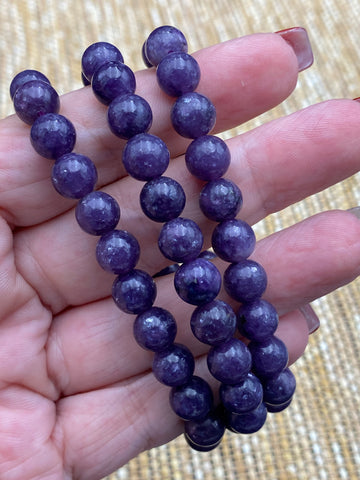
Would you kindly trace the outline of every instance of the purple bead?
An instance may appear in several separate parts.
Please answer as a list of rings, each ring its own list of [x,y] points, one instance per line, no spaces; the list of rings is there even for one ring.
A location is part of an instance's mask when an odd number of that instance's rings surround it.
[[[230,220],[226,220],[217,225],[214,230],[212,236],[212,246],[216,254],[222,259],[228,262],[238,262],[247,258],[253,253],[255,246],[256,240],[254,232],[250,225],[241,220],[232,219]]]
[[[59,114],[51,113],[47,113],[37,118],[31,127],[30,136],[31,143],[36,152],[43,157],[50,159],[56,159],[67,153],[70,153],[74,148],[76,140],[76,132],[72,123],[65,117]]]
[[[223,383],[232,385],[237,384],[243,381],[249,373],[251,366],[251,355],[245,344],[241,341],[235,338],[231,338],[231,339],[218,346],[211,347],[207,357],[207,362],[209,370],[216,379]]]
[[[169,221],[164,224],[160,232],[158,241],[159,249],[165,257],[175,262],[183,263],[197,258],[201,251],[203,243],[203,235],[198,225],[193,220],[180,217]]]
[[[273,404],[275,405],[269,404],[265,404],[266,408],[269,413],[277,413],[281,412],[287,408],[291,403],[292,402],[292,398],[291,397],[288,401],[282,404]]]
[[[263,402],[263,388],[259,379],[251,373],[248,373],[245,379],[240,383],[233,385],[221,384],[220,389],[220,399],[225,408],[230,412],[240,414],[246,413],[254,410]]]
[[[178,217],[183,210],[186,202],[185,192],[180,184],[171,178],[163,176],[161,176],[146,183],[143,187],[140,194],[140,204],[143,211],[147,217],[156,222],[167,222]]]
[[[129,175],[141,181],[148,181],[161,175],[167,169],[170,158],[170,153],[165,143],[158,137],[154,135],[146,133],[140,133],[140,134],[133,136],[127,143],[124,149],[122,158],[124,166]]]
[[[185,433],[184,437],[186,441],[186,442],[193,450],[201,452],[207,452],[211,451],[215,449],[220,445],[221,441],[221,438],[219,441],[212,445],[204,446],[198,445],[191,441],[191,440]]]
[[[225,432],[225,425],[222,416],[219,412],[219,409],[215,409],[208,414],[204,419],[197,421],[192,420],[185,422],[185,437],[188,442],[194,449],[202,451],[208,451],[217,446],[221,440]]]
[[[140,247],[138,242],[132,234],[123,230],[112,230],[99,238],[96,248],[96,257],[100,266],[105,270],[118,275],[123,275],[134,269],[139,259],[140,253]]]
[[[174,387],[186,384],[189,382],[193,374],[195,365],[194,357],[190,351],[186,346],[179,344],[174,344],[167,349],[160,352],[156,352],[154,356],[152,367],[154,375],[158,381],[168,386]]]
[[[287,367],[288,361],[288,352],[286,347],[282,340],[274,336],[272,336],[262,342],[250,342],[248,346],[252,356],[252,369],[255,374],[261,378],[268,378],[277,376]]]
[[[239,332],[244,336],[250,340],[261,342],[274,334],[277,328],[279,322],[279,318],[276,309],[267,300],[259,299],[251,303],[242,305],[239,310],[237,316],[237,323]]]
[[[60,106],[59,96],[53,87],[48,83],[41,80],[30,80],[17,89],[13,99],[14,101],[14,108],[17,115],[22,121],[30,125],[32,125],[37,118],[47,113],[58,113]]]
[[[108,62],[97,69],[94,74],[91,81],[92,89],[97,99],[102,103],[108,106],[117,96],[125,94],[132,94],[135,92],[136,84],[135,75],[129,67],[123,63],[119,62]]]
[[[135,94],[127,94],[116,97],[110,104],[108,110],[108,123],[111,130],[115,135],[124,139],[128,139],[138,134],[147,132],[150,128],[152,123],[152,114],[151,107],[145,99]]]
[[[13,99],[15,94],[18,88],[28,82],[34,80],[40,80],[49,84],[51,84],[49,80],[45,75],[40,72],[36,70],[32,70],[28,69],[20,72],[14,77],[10,85],[10,96],[13,101]]]
[[[152,307],[156,297],[156,285],[151,276],[145,271],[135,269],[124,276],[120,276],[115,279],[112,289],[112,296],[116,305],[124,312],[137,315],[142,313]]]
[[[200,258],[198,258],[190,262],[185,263],[179,267],[174,276],[174,286],[179,296],[187,303],[195,305],[201,305],[210,302],[215,299],[219,292],[221,287],[221,275],[218,269],[210,261]]]
[[[97,171],[95,165],[88,157],[73,152],[64,155],[55,160],[52,170],[51,179],[54,187],[58,193],[65,197],[79,199],[93,191],[94,188],[97,181]]]
[[[210,135],[203,135],[191,142],[186,151],[185,156],[186,165],[191,174],[200,180],[209,181],[221,178],[227,170],[230,164],[230,151],[226,144],[221,138]]]
[[[262,402],[257,409],[247,413],[241,414],[230,413],[228,416],[228,428],[235,433],[245,434],[249,434],[254,433],[260,430],[265,423],[267,416],[267,410],[265,405]]]
[[[264,401],[268,406],[268,404],[276,406],[277,405],[281,405],[288,402],[292,398],[296,388],[296,381],[295,377],[289,368],[285,368],[278,376],[268,379],[263,382],[264,397]]]
[[[108,62],[124,62],[123,56],[117,47],[107,42],[96,42],[88,47],[84,52],[82,56],[81,62],[82,66],[82,72],[85,77],[91,82],[93,75],[98,68],[104,64]]]
[[[240,302],[246,303],[247,302],[251,302],[259,298],[265,291],[267,284],[267,277],[264,268],[256,262],[252,260],[243,260],[239,262],[231,264],[224,273],[224,286],[227,293],[234,299]]]
[[[220,300],[214,300],[211,302],[200,306],[195,309],[191,317],[190,325],[193,333],[196,338],[203,343],[215,346],[220,345],[230,339],[234,335],[236,327],[236,316],[232,308],[226,303]]]
[[[235,218],[242,206],[243,201],[241,192],[237,185],[231,181],[223,178],[220,178],[209,182],[204,186],[200,194],[199,201],[200,208],[204,215],[211,220],[218,222]]]
[[[208,383],[200,377],[194,376],[184,385],[173,387],[170,392],[170,404],[175,413],[184,420],[194,420],[196,421],[204,419],[209,413],[213,406],[213,396],[212,391]]]
[[[134,336],[136,341],[142,348],[156,352],[168,349],[173,343],[175,339],[177,331],[177,327],[175,319],[170,312],[162,308],[156,307],[152,307],[136,317],[133,328]]]
[[[207,134],[211,131],[215,124],[216,118],[216,111],[214,106],[208,98],[196,92],[189,92],[179,97],[174,104],[171,111],[171,121],[174,128],[178,134],[187,138],[192,138],[194,139]]]
[[[188,48],[186,39],[182,32],[173,26],[164,25],[153,30],[150,34],[144,45],[145,55],[144,55],[148,63],[154,66],[158,65],[164,57],[173,52],[187,52]]]
[[[168,55],[162,59],[157,68],[156,74],[158,83],[162,90],[167,94],[174,97],[178,97],[186,93],[194,91],[198,85],[200,80],[200,68],[196,60],[189,54],[182,52],[175,52]]]
[[[82,198],[78,203],[75,210],[75,216],[80,227],[86,232],[93,235],[103,235],[115,228],[120,218],[120,207],[114,198],[105,192],[98,191],[94,191]]]

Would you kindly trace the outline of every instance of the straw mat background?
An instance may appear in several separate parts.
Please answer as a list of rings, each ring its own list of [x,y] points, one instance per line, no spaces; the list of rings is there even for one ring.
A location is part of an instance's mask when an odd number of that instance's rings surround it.
[[[37,68],[46,74],[61,93],[80,87],[79,59],[86,46],[95,41],[106,40],[118,44],[128,64],[135,69],[143,67],[138,50],[148,33],[155,27],[165,23],[175,25],[182,29],[189,40],[191,51],[234,37],[256,32],[273,31],[296,25],[306,27],[311,39],[315,57],[314,66],[301,74],[295,92],[280,106],[239,128],[240,132],[266,121],[314,103],[334,97],[360,97],[360,3],[356,0],[208,0],[132,0],[62,0],[14,1],[0,0],[0,112],[2,117],[13,112],[8,93],[9,81],[15,73],[26,68]],[[351,284],[315,302],[314,306],[321,320],[321,328],[312,337],[305,354],[293,368],[298,380],[297,395],[290,409],[271,418],[259,433],[246,437],[227,434],[220,448],[209,454],[200,454],[189,450],[181,437],[168,445],[143,453],[107,479],[166,480],[203,480],[331,480],[360,478],[360,305],[359,280]],[[350,179],[268,218],[256,227],[259,237],[282,228],[317,212],[332,208],[349,208],[360,204],[359,174]]]

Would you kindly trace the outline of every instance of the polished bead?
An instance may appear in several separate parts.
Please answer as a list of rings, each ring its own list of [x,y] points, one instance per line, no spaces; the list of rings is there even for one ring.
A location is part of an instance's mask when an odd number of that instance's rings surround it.
[[[255,410],[242,414],[229,413],[228,418],[228,422],[227,427],[235,433],[245,434],[249,434],[254,433],[260,430],[265,423],[267,416],[267,410],[265,405],[262,402]]]
[[[251,373],[248,373],[245,379],[241,382],[235,385],[221,384],[219,392],[222,403],[227,410],[233,413],[241,414],[246,413],[255,409],[260,405],[263,400],[263,388],[259,379]]]
[[[213,345],[219,345],[228,340],[234,335],[236,327],[236,316],[230,305],[220,300],[213,300],[213,301],[201,306],[197,307],[192,314],[190,322],[191,328],[193,333],[198,340],[206,344]]]
[[[180,30],[170,25],[165,25],[157,28],[151,32],[144,45],[145,57],[148,63],[156,67],[164,57],[173,52],[187,52],[188,48],[186,38]]]
[[[156,285],[151,276],[145,271],[135,269],[127,274],[116,278],[113,284],[112,291],[112,296],[117,306],[124,312],[132,314],[140,314],[152,307],[156,297]]]
[[[213,406],[213,396],[212,391],[208,383],[198,376],[193,376],[188,383],[172,388],[170,392],[170,404],[175,413],[184,420],[201,420],[207,416]]]
[[[251,366],[251,355],[246,345],[241,341],[235,338],[232,338],[218,346],[213,346],[210,350],[207,357],[207,362],[209,370],[216,379],[223,383],[232,385],[237,384],[243,381],[249,373]]]
[[[179,344],[174,344],[167,349],[160,352],[156,352],[154,356],[152,367],[155,378],[160,382],[171,387],[183,385],[189,382],[193,374],[195,366],[194,356],[186,346]]]
[[[250,302],[261,297],[265,290],[267,285],[267,278],[266,273],[263,267],[255,261],[246,259],[236,263],[232,263],[226,270],[224,274],[224,286],[227,293],[234,299],[240,302]]]
[[[162,176],[149,181],[142,188],[140,195],[140,204],[143,211],[147,217],[156,222],[167,222],[179,216],[183,210],[185,205],[186,199],[184,191],[181,185],[176,181],[171,178]]]
[[[238,262],[247,258],[253,253],[255,246],[256,240],[254,232],[250,225],[241,220],[232,219],[230,220],[226,220],[218,224],[215,228],[212,235],[212,246],[216,254],[222,259],[228,262]]]
[[[216,117],[216,111],[214,106],[208,98],[196,92],[190,92],[179,97],[174,104],[171,111],[171,121],[174,128],[178,134],[187,138],[196,138],[209,133],[215,125]]]
[[[230,164],[230,153],[229,149],[224,141],[218,137],[211,135],[203,135],[191,142],[186,151],[185,156],[186,165],[191,174],[200,180],[209,181],[222,177],[227,170]]]
[[[94,74],[91,81],[92,89],[97,99],[102,103],[108,106],[117,96],[130,93],[131,94],[135,93],[136,84],[135,75],[129,67],[123,63],[119,62],[108,62],[97,69]]]
[[[86,156],[72,152],[59,157],[55,162],[53,166],[51,176],[52,184],[58,193],[65,197],[79,199],[93,191],[94,188],[97,181],[97,171],[93,162]]]
[[[36,152],[43,157],[50,159],[56,159],[63,155],[72,151],[75,145],[76,139],[76,133],[73,124],[65,117],[59,114],[53,113],[47,113],[37,118],[31,127],[30,136],[31,143]]]
[[[145,349],[153,351],[161,351],[167,349],[171,346],[175,339],[177,331],[177,327],[175,319],[171,313],[163,308],[156,307],[152,307],[147,310],[136,317],[133,328],[134,336],[138,344]]]
[[[89,46],[84,52],[81,59],[82,71],[83,75],[91,82],[93,75],[98,68],[108,62],[124,62],[123,56],[117,47],[107,42],[96,42]]]
[[[196,258],[197,258],[201,251],[203,243],[203,235],[198,225],[193,220],[180,217],[169,221],[164,224],[160,232],[158,241],[159,249],[165,257],[175,262],[187,262]]]
[[[158,137],[154,135],[146,133],[140,133],[140,134],[133,136],[127,143],[124,149],[122,158],[124,167],[129,175],[138,180],[143,181],[148,181],[161,175],[167,169],[170,158],[170,153],[165,143]]]
[[[207,451],[216,447],[221,440],[225,432],[225,425],[221,414],[219,414],[219,409],[214,409],[204,419],[197,421],[192,420],[185,422],[185,437],[189,443],[194,449],[202,451]]]
[[[118,275],[123,275],[134,269],[139,259],[140,253],[140,247],[138,242],[132,234],[123,230],[112,230],[99,238],[96,248],[96,257],[100,266],[105,270]]]
[[[30,125],[32,125],[37,118],[47,113],[58,113],[60,106],[59,96],[53,87],[48,83],[41,80],[30,80],[17,89],[13,99],[15,112],[21,120]]]
[[[242,305],[237,314],[237,323],[239,332],[244,336],[250,340],[261,342],[274,334],[277,328],[279,322],[279,318],[276,310],[272,304],[263,299],[258,299],[250,303]]]
[[[49,79],[45,75],[40,72],[36,70],[27,69],[18,73],[13,79],[10,85],[10,96],[13,101],[13,99],[15,94],[18,88],[30,81],[35,80],[40,80],[50,84]]]
[[[207,452],[211,451],[215,449],[220,445],[221,441],[221,439],[217,442],[215,444],[202,446],[203,445],[198,445],[191,440],[188,435],[184,434],[184,439],[185,437],[186,442],[193,450],[201,452]]]
[[[201,305],[210,302],[215,299],[219,292],[221,287],[221,275],[218,269],[209,260],[198,258],[182,265],[181,265],[175,274],[174,279],[175,288],[179,296],[186,302],[195,305]]]
[[[86,232],[93,235],[102,235],[114,229],[116,226],[120,218],[120,207],[114,198],[105,192],[98,191],[94,191],[82,198],[77,205],[75,211],[75,216],[80,227]]]
[[[277,376],[287,367],[288,361],[288,352],[284,342],[274,335],[262,342],[255,342],[253,341],[249,343],[248,347],[252,357],[252,369],[255,374],[261,378],[268,378]]]
[[[200,69],[196,60],[189,54],[182,52],[174,52],[165,56],[159,64],[156,72],[158,84],[164,92],[170,96],[178,97],[185,93],[192,92],[196,89],[200,80]]]
[[[150,128],[152,123],[152,112],[149,104],[145,99],[135,94],[125,94],[115,98],[110,104],[108,110],[108,123],[111,131],[117,136],[124,139],[128,139],[138,134],[147,132]]]
[[[296,388],[296,380],[294,375],[289,368],[285,368],[280,374],[275,377],[270,378],[263,381],[264,399],[265,404],[280,405],[285,403],[291,400]]]
[[[218,222],[235,218],[242,206],[243,200],[241,191],[234,182],[223,178],[220,178],[207,183],[200,192],[199,203],[200,208],[204,215],[211,220]]]

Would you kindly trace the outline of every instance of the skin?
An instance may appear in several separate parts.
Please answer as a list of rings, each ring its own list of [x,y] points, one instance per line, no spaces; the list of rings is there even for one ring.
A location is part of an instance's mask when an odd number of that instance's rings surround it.
[[[152,354],[141,349],[132,338],[132,317],[119,311],[109,296],[113,276],[101,270],[94,257],[96,238],[81,232],[74,219],[73,201],[59,197],[50,182],[51,162],[38,156],[31,148],[28,127],[13,116],[1,121],[0,130],[0,421],[0,477],[9,480],[99,479],[127,462],[142,451],[167,442],[182,432],[182,425],[168,407],[168,388],[159,384],[151,373]],[[233,162],[226,176],[237,182],[243,192],[244,204],[240,217],[251,223],[344,179],[358,171],[360,154],[360,104],[349,99],[323,102],[228,140]],[[277,334],[288,346],[291,364],[304,352],[308,338],[307,323],[298,308],[357,278],[360,267],[360,223],[356,217],[343,210],[322,213],[260,241],[252,257],[264,266],[268,274],[269,284],[265,297],[278,308],[281,318]],[[291,93],[297,82],[297,61],[291,47],[276,34],[263,34],[241,38],[197,52],[202,78],[198,91],[210,97],[217,109],[217,132],[233,127],[277,105]],[[138,197],[141,184],[126,176],[121,166],[120,153],[124,143],[109,132],[105,120],[106,108],[95,100],[88,87],[63,96],[61,113],[72,120],[78,132],[76,151],[92,157],[99,171],[99,187],[115,196],[122,208],[120,227],[131,231],[140,241],[142,253],[138,267],[154,273],[166,265],[155,244],[160,226],[149,221],[139,212]],[[199,221],[209,245],[209,235],[214,225],[203,217],[197,208],[197,198],[201,185],[183,169],[183,154],[188,142],[175,134],[169,125],[168,116],[172,100],[159,91],[153,70],[137,73],[138,92],[151,103],[155,120],[151,131],[167,141],[173,160],[167,173],[183,183],[187,196],[187,205],[183,215]],[[167,308],[178,318],[179,330],[177,341],[187,344],[197,357],[197,372],[207,378],[205,359],[206,348],[192,337],[188,323],[192,307],[180,301],[174,291],[171,277],[159,278],[157,305]]]

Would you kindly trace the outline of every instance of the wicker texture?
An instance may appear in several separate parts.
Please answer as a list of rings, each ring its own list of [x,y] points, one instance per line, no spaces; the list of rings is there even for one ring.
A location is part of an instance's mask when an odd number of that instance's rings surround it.
[[[290,98],[281,105],[237,130],[241,131],[311,104],[333,97],[358,97],[360,93],[360,31],[359,27],[360,3],[356,0],[208,0],[167,1],[163,0],[75,0],[27,0],[0,0],[0,21],[1,27],[0,112],[3,117],[13,111],[8,92],[9,81],[15,73],[25,68],[37,68],[46,74],[61,93],[80,87],[79,58],[86,46],[94,41],[105,40],[118,44],[128,64],[134,69],[143,68],[139,49],[145,37],[154,27],[164,23],[176,25],[184,31],[193,50],[237,36],[263,31],[274,31],[295,25],[304,26],[309,32],[315,56],[315,65],[300,75],[297,88]],[[293,368],[299,382],[296,397],[290,409],[271,418],[259,433],[247,437],[227,434],[220,448],[210,454],[200,454],[189,449],[181,437],[169,444],[142,454],[107,479],[165,480],[169,479],[244,480],[331,480],[360,478],[360,295],[359,280],[315,302],[314,306],[322,322],[321,328],[311,339],[305,354]],[[269,217],[255,227],[259,237],[280,229],[320,211],[333,208],[346,209],[360,204],[359,174],[341,183]]]

